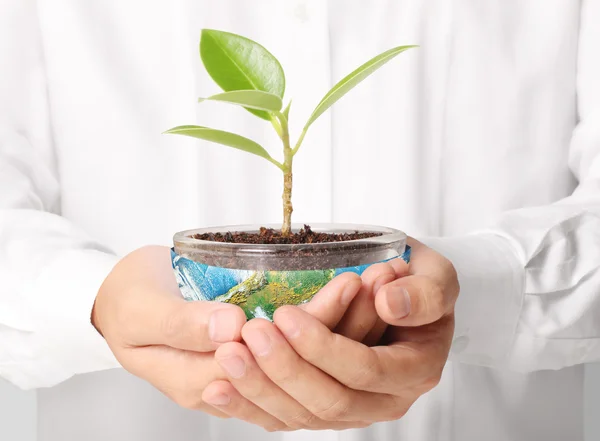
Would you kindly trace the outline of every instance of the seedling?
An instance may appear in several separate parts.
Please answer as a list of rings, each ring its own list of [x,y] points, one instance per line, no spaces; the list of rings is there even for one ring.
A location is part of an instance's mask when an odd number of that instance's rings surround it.
[[[298,152],[310,127],[322,114],[357,85],[399,54],[416,46],[412,45],[396,47],[380,54],[361,66],[337,83],[322,99],[309,118],[296,142],[291,143],[288,122],[292,100],[283,109],[283,101],[286,83],[284,72],[280,62],[263,46],[243,36],[221,31],[206,29],[201,33],[200,54],[204,66],[211,77],[224,92],[205,98],[199,98],[199,102],[210,101],[223,102],[244,107],[256,117],[270,122],[282,142],[283,150],[283,161],[276,160],[260,145],[254,141],[234,133],[206,127],[189,125],[176,127],[164,133],[189,136],[231,147],[262,157],[280,169],[283,174],[283,222],[281,232],[284,237],[289,236],[291,232],[293,173],[293,159]]]

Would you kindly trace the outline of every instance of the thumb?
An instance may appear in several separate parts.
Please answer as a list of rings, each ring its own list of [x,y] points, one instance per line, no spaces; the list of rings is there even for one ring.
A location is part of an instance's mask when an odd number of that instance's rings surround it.
[[[439,284],[427,277],[414,275],[402,278],[383,286],[376,294],[375,305],[378,314],[381,319],[390,325],[399,326],[420,326],[432,323],[438,320],[452,309],[452,297],[446,294]]]
[[[234,305],[224,303],[199,301],[195,302],[189,302],[169,296],[150,296],[136,308],[123,332],[124,336],[128,343],[136,346],[163,345],[179,349],[200,352],[212,352],[223,343],[241,340],[241,329],[246,321],[246,317],[242,309]]]

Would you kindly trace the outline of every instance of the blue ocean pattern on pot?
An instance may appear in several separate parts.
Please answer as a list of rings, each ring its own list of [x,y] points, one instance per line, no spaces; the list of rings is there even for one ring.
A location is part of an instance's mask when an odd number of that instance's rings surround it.
[[[278,307],[285,305],[297,305],[307,302],[323,287],[336,276],[345,272],[352,272],[361,275],[371,264],[344,268],[321,270],[279,271],[260,271],[231,269],[211,266],[193,261],[178,255],[172,250],[172,263],[176,278],[183,297],[189,301],[216,301],[230,303],[240,306],[249,318],[261,318],[272,319],[273,314]],[[408,246],[401,258],[408,262],[410,258],[410,249]]]

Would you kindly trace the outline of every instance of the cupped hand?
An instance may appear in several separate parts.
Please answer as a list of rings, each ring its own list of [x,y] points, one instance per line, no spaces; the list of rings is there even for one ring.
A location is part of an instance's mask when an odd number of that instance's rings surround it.
[[[262,320],[253,320],[244,326],[242,334],[245,345],[238,343],[226,343],[216,351],[216,358],[228,376],[228,381],[214,381],[204,391],[203,398],[221,412],[262,426],[270,430],[321,429],[341,429],[367,426],[375,422],[395,420],[402,417],[417,399],[438,383],[449,352],[454,326],[453,311],[459,288],[455,270],[446,259],[418,242],[412,240],[413,260],[409,269],[396,263],[396,267],[380,265],[364,275],[362,284],[352,274],[336,278],[310,304],[303,307],[282,307],[275,313],[275,324]],[[367,297],[375,295],[371,310],[359,293]],[[384,338],[378,346],[368,346],[384,331]],[[372,313],[374,309],[384,321],[383,327]],[[348,292],[356,292],[349,304]],[[386,323],[396,326],[385,329]],[[373,289],[376,281],[383,282]]]
[[[387,284],[377,291],[375,299],[375,306],[378,316],[389,325],[411,328],[432,324],[446,317],[453,316],[454,308],[459,292],[459,285],[456,270],[450,261],[440,254],[415,239],[409,238],[408,242],[412,249],[412,259],[406,275]]]
[[[168,247],[143,247],[121,260],[105,280],[97,295],[92,315],[92,323],[104,337],[117,359],[126,370],[146,380],[178,404],[187,408],[201,410],[223,418],[227,415],[202,402],[201,396],[207,385],[213,381],[226,378],[214,357],[214,351],[225,342],[240,341],[242,325],[247,321],[243,311],[237,306],[222,303],[204,302],[187,302],[183,300],[173,274]]]

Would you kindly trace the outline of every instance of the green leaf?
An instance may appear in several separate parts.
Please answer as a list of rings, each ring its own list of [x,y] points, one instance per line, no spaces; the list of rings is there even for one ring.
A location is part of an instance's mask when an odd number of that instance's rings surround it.
[[[304,132],[328,109],[346,94],[361,82],[399,54],[409,49],[418,46],[411,45],[393,48],[377,56],[361,66],[336,84],[325,96],[318,105],[309,119],[304,128]]]
[[[196,138],[220,144],[248,152],[266,159],[276,165],[281,169],[282,165],[271,157],[265,149],[257,143],[245,137],[232,133],[200,126],[188,125],[175,127],[163,133],[168,134],[174,134],[187,136]]]
[[[216,30],[204,29],[201,36],[200,47],[200,56],[207,71],[214,81],[226,92],[242,90],[257,90],[270,93],[282,98],[285,91],[285,77],[283,69],[278,60],[266,49],[261,45],[247,38],[234,34]],[[266,120],[270,120],[269,114],[261,110],[248,109],[254,114]]]
[[[270,112],[279,112],[283,106],[282,100],[279,96],[266,92],[255,90],[241,90],[222,93],[206,98],[199,98],[198,102],[209,101],[218,101],[242,106],[248,109],[260,110]]]

